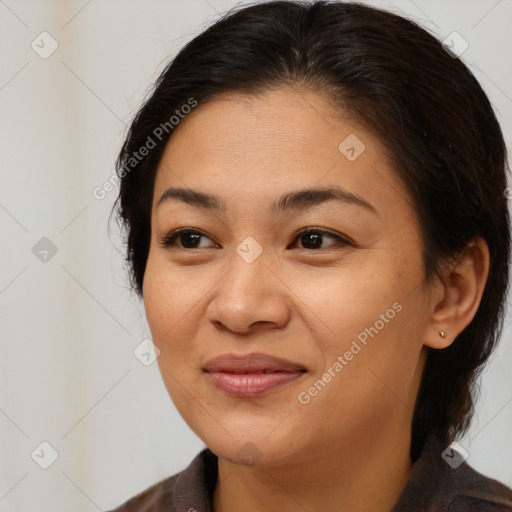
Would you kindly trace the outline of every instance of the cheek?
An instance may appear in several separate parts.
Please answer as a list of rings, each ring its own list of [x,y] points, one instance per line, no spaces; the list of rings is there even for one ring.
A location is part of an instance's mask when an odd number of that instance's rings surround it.
[[[198,335],[198,331],[205,314],[205,297],[215,284],[218,276],[210,271],[201,272],[194,266],[177,268],[169,263],[165,255],[157,254],[148,259],[144,280],[144,307],[153,342],[160,351],[158,363],[163,379],[174,401],[180,387],[179,382],[189,382],[189,386],[202,373],[200,367],[201,361],[199,356],[202,349]]]
[[[393,305],[397,302],[402,303],[404,297],[394,277],[395,270],[392,258],[382,258],[377,261],[373,261],[369,258],[360,268],[345,268],[329,274],[318,280],[302,279],[302,286],[297,292],[307,306],[318,315],[328,334],[323,342],[324,348],[331,350],[340,350],[361,332],[377,323],[380,331],[384,331],[383,326],[388,326],[388,322],[382,325],[381,315],[385,316],[384,321],[392,322],[396,315],[397,305],[393,310]]]
[[[152,264],[151,257],[148,261],[144,277],[143,289],[144,305],[146,316],[155,343],[159,342],[161,337],[161,333],[165,332],[165,328],[169,329],[172,325],[172,311],[176,311],[171,302],[174,297],[169,292],[169,287],[162,272]]]
[[[168,265],[160,264],[154,260],[149,259],[144,278],[144,307],[153,342],[160,352],[157,361],[162,378],[169,395],[183,417],[187,417],[190,397],[183,389],[183,383],[191,379],[191,353],[193,345],[194,332],[189,328],[191,319],[195,312],[193,307],[197,300],[196,296],[190,293],[190,287],[185,286],[178,273],[169,271]]]
[[[302,287],[301,296],[308,297],[308,305],[312,311],[316,312],[328,331],[326,336],[317,340],[322,352],[324,368],[329,369],[341,355],[347,363],[341,373],[348,379],[342,384],[349,387],[356,394],[364,394],[368,391],[367,387],[386,387],[379,384],[378,376],[392,389],[399,392],[409,381],[415,368],[421,347],[421,332],[425,327],[426,311],[424,307],[422,281],[422,265],[420,255],[411,252],[407,255],[382,251],[379,258],[370,258],[362,268],[339,273],[336,279],[325,279],[320,283],[323,294],[315,293],[312,286]],[[340,384],[343,379],[337,379]]]
[[[147,319],[152,335],[154,343],[162,350],[178,348],[177,340],[186,337],[183,329],[187,324],[187,319],[193,312],[194,306],[197,302],[200,293],[194,290],[193,283],[184,280],[179,272],[175,272],[169,266],[155,258],[149,257],[144,278],[144,306]]]

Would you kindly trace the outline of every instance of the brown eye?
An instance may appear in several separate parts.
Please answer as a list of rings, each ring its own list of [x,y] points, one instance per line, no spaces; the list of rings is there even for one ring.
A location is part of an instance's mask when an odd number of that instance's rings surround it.
[[[176,230],[171,233],[167,235],[160,241],[161,245],[168,248],[175,247],[185,249],[199,249],[205,247],[199,247],[200,242],[202,238],[208,238],[207,236],[200,232],[196,230],[188,229],[179,229],[181,230]],[[176,243],[179,239],[180,244],[177,247]]]
[[[318,250],[327,249],[333,246],[345,246],[347,245],[354,246],[353,243],[325,230],[308,228],[297,234],[293,242],[298,241],[302,244],[301,249],[312,250]],[[163,247],[181,249],[198,249],[207,248],[210,246],[200,246],[202,239],[210,239],[201,232],[193,229],[184,228],[176,230],[162,238],[159,242]],[[334,240],[334,244],[332,243],[326,247],[323,245],[326,239]]]
[[[338,236],[326,231],[318,229],[312,229],[310,228],[299,233],[294,240],[299,240],[303,246],[302,248],[311,250],[320,249],[325,249],[331,247],[321,247],[325,239],[328,238],[335,240],[336,244],[333,245],[339,245],[343,246],[348,245],[354,245]]]

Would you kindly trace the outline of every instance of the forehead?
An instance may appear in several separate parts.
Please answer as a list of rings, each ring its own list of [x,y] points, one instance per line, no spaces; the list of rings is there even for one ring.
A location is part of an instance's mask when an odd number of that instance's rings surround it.
[[[155,183],[155,202],[159,201],[166,188],[179,186],[199,189],[207,187],[208,191],[248,198],[261,195],[269,198],[292,189],[338,186],[356,194],[363,191],[377,203],[386,199],[385,187],[389,201],[397,200],[392,195],[404,195],[404,191],[388,158],[384,146],[372,133],[351,119],[324,96],[311,91],[285,87],[257,95],[225,94],[212,101],[197,106],[174,130],[168,142],[159,166]]]
[[[192,137],[197,140],[193,150],[232,154],[248,160],[253,156],[267,154],[277,158],[300,158],[304,152],[303,146],[324,148],[337,151],[337,140],[345,128],[361,132],[366,131],[360,126],[356,127],[354,122],[345,126],[339,124],[340,119],[348,122],[348,118],[328,100],[326,96],[306,89],[297,89],[289,87],[283,87],[276,90],[271,90],[258,94],[225,93],[213,100],[198,105],[180,124],[173,132],[168,145],[175,146],[179,139]],[[292,153],[284,151],[288,149],[294,149]]]

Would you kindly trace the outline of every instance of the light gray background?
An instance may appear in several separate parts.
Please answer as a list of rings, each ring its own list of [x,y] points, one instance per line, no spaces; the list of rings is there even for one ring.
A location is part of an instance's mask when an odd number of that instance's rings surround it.
[[[0,225],[2,236],[2,261],[0,268],[1,357],[0,362],[0,412],[1,444],[0,509],[5,512],[81,510],[85,512],[112,508],[151,484],[184,468],[204,446],[177,414],[163,386],[156,364],[146,367],[132,354],[135,347],[150,334],[141,304],[129,293],[118,233],[107,234],[107,221],[117,189],[100,202],[91,192],[111,177],[124,132],[154,78],[173,54],[236,2],[215,0],[161,1],[91,0],[70,1],[0,0],[0,41],[2,64],[0,73],[1,149]],[[461,57],[470,66],[494,104],[508,141],[512,132],[511,37],[512,1],[487,1],[403,0],[370,2],[410,16],[442,38],[457,30],[470,45]],[[508,326],[502,343],[484,374],[481,399],[471,433],[460,443],[470,452],[469,462],[480,471],[512,486],[512,330]],[[51,444],[60,456],[45,471],[30,456],[43,440]],[[60,46],[50,57],[43,59],[30,46],[44,30],[50,33]],[[42,237],[50,238],[58,253],[42,263],[31,250]],[[33,457],[41,463],[51,455],[43,446]]]

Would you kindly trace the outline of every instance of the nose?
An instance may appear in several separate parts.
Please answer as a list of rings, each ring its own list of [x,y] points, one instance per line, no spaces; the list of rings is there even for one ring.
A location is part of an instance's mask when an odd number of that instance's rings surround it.
[[[231,259],[231,267],[216,286],[206,312],[209,321],[218,329],[224,331],[230,331],[241,334],[247,334],[264,330],[284,327],[290,319],[290,302],[287,295],[288,288],[279,277],[279,272],[269,266],[270,261],[263,252],[256,260],[249,263],[237,254]]]

